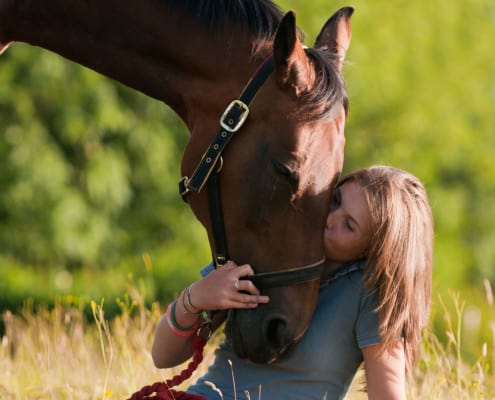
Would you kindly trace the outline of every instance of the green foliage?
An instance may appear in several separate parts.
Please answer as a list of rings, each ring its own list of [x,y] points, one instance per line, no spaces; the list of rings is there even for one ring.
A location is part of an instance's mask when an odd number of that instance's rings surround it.
[[[147,98],[101,76],[42,50],[16,45],[0,61],[0,130],[4,133],[0,137],[0,183],[2,190],[0,201],[0,252],[24,263],[30,264],[74,266],[113,266],[127,257],[160,248],[179,237],[185,240],[199,229],[186,205],[178,200],[177,189],[180,160],[187,133],[177,117],[164,105]]]
[[[0,265],[0,282],[18,282],[5,292],[36,296],[37,291],[53,294],[60,291],[54,283],[58,272],[66,271],[73,281],[68,290],[113,292],[110,283],[122,291],[128,276],[142,280],[152,296],[167,297],[193,276],[210,257],[205,234],[177,193],[180,158],[188,136],[183,125],[166,106],[50,53],[21,44],[14,44],[0,59]],[[484,278],[495,279],[495,208],[491,206],[495,195],[495,168],[491,165],[495,148],[495,55],[491,43],[495,33],[495,3],[490,0],[450,1],[356,0],[352,22],[353,38],[345,71],[351,106],[346,135],[346,171],[372,164],[388,164],[409,170],[426,182],[436,221],[435,284],[438,289],[478,284]],[[282,9],[296,9],[299,25],[306,31],[306,44],[312,44],[325,20],[345,1],[280,0]],[[89,284],[78,290],[83,271],[87,271]]]

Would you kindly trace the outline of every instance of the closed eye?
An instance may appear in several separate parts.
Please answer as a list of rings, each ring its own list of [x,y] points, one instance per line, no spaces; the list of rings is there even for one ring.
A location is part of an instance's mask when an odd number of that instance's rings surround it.
[[[332,211],[340,207],[341,203],[341,194],[340,187],[338,187],[334,189],[332,195],[331,206],[330,208]]]
[[[299,179],[296,171],[293,170],[285,164],[277,160],[272,161],[274,169],[277,174],[281,176],[288,181],[289,184],[295,188],[297,188],[299,183]]]

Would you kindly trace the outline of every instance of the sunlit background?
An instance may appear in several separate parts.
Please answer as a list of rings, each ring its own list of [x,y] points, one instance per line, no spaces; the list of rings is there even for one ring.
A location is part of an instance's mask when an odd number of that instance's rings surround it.
[[[17,310],[27,299],[50,306],[60,295],[89,300],[104,298],[109,314],[118,310],[115,300],[131,287],[138,288],[149,301],[166,301],[197,275],[210,256],[205,233],[178,195],[179,163],[188,136],[183,125],[166,106],[48,52],[22,44],[14,44],[0,59],[0,310]],[[436,220],[433,325],[441,338],[444,326],[442,301],[449,302],[448,291],[458,292],[465,303],[466,352],[476,354],[482,343],[493,343],[492,332],[480,322],[495,315],[488,295],[495,278],[495,89],[495,3],[491,0],[354,0],[355,12],[352,21],[353,37],[344,72],[350,98],[351,110],[346,130],[346,171],[374,164],[386,164],[405,169],[420,177],[427,187]],[[339,7],[350,3],[326,0],[278,1],[284,10],[296,9],[297,21],[306,34],[305,43],[311,46],[325,20]]]

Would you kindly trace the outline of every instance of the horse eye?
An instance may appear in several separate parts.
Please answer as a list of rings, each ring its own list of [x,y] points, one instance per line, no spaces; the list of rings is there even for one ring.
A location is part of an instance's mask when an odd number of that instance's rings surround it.
[[[299,179],[296,171],[295,171],[285,164],[279,161],[275,160],[273,160],[273,164],[275,171],[285,179],[289,182],[288,183],[295,187],[297,187],[299,182]]]

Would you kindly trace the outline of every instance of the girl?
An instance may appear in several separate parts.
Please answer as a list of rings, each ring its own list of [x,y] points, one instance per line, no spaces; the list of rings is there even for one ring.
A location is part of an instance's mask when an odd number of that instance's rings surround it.
[[[345,177],[335,190],[323,237],[327,260],[316,310],[305,336],[289,353],[273,364],[261,365],[237,358],[228,343],[222,343],[215,353],[215,359],[205,375],[186,391],[212,399],[220,399],[219,395],[207,382],[212,382],[226,399],[242,398],[247,391],[254,397],[261,390],[262,397],[269,400],[286,399],[343,399],[360,364],[364,361],[369,399],[405,399],[405,377],[419,354],[421,328],[427,324],[431,294],[433,233],[433,220],[425,189],[419,180],[407,172],[390,167],[376,166],[356,171]],[[169,308],[168,314],[158,324],[152,349],[153,360],[158,368],[172,367],[188,359],[192,353],[190,333],[199,322],[201,310],[226,310],[230,308],[253,308],[270,300],[259,292],[249,280],[238,279],[254,273],[249,265],[236,266],[232,261],[218,269],[205,272],[205,277],[189,286]],[[221,312],[214,322],[214,328],[218,327],[226,316]]]

